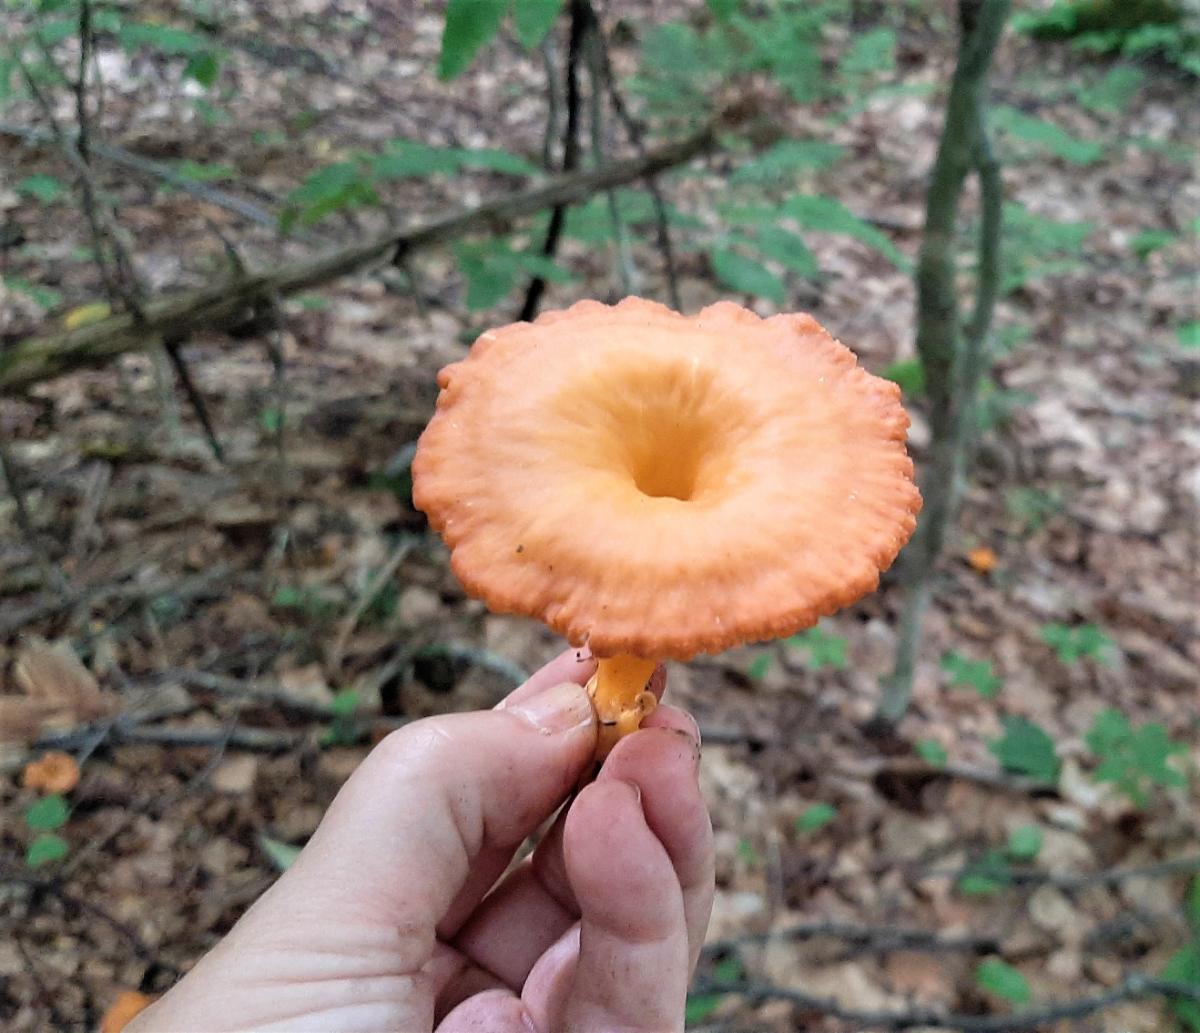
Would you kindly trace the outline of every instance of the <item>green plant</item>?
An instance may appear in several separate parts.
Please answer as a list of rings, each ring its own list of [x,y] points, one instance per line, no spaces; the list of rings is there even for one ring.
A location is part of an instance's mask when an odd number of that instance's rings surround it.
[[[1095,229],[1093,223],[1061,221],[1037,215],[1017,204],[1011,203],[1004,206],[1005,234],[1001,245],[1002,265],[1001,289],[1004,294],[1013,293],[1033,281],[1078,270],[1082,266],[1085,242]]]
[[[833,805],[826,802],[819,802],[811,805],[796,819],[795,826],[796,832],[802,834],[809,834],[819,830],[835,820],[837,813],[837,808]]]
[[[345,746],[354,745],[359,739],[360,731],[356,717],[356,712],[360,704],[360,695],[353,689],[343,689],[335,694],[331,704],[332,720],[320,738],[320,745],[325,746]]]
[[[1041,850],[1044,840],[1044,834],[1039,826],[1031,824],[1026,824],[1013,829],[1009,836],[1005,850],[1008,856],[1015,860],[1030,861],[1035,860]]]
[[[34,868],[63,859],[69,852],[69,844],[56,832],[66,824],[70,812],[66,799],[60,794],[51,794],[37,800],[28,807],[25,814],[25,824],[34,834],[27,847],[25,861],[27,867]]]
[[[25,177],[15,184],[16,190],[20,193],[34,198],[43,204],[51,204],[63,194],[66,188],[62,182],[53,176],[42,174],[38,174]]]
[[[710,1017],[719,1005],[725,995],[718,994],[703,994],[689,995],[685,1009],[685,1026],[697,1025]],[[744,966],[738,955],[731,955],[717,963],[713,968],[711,975],[712,981],[720,983],[737,982],[744,977]]]
[[[999,850],[990,850],[966,866],[956,883],[957,890],[962,894],[968,896],[991,896],[1011,884],[1011,868],[1006,854]]]
[[[1021,534],[1026,535],[1034,533],[1042,527],[1050,516],[1063,512],[1063,503],[1058,493],[1034,488],[1012,488],[1005,493],[1005,503],[1008,514],[1018,523]]]
[[[818,625],[784,639],[785,647],[808,650],[808,666],[815,671],[828,667],[835,669],[845,669],[847,662],[846,653],[847,641],[844,637],[830,634],[824,631]]]
[[[918,755],[933,767],[940,768],[944,767],[948,761],[948,754],[944,746],[935,740],[928,739],[919,741],[915,744],[914,748]]]
[[[1097,626],[1089,623],[1075,626],[1070,626],[1052,621],[1044,626],[1039,633],[1042,641],[1054,650],[1059,660],[1065,664],[1072,664],[1084,659],[1094,659],[1101,662],[1108,662],[1112,657],[1116,647],[1112,640]]]
[[[1027,980],[1020,971],[998,958],[992,957],[986,959],[978,965],[975,974],[976,984],[982,989],[1012,1003],[1022,1004],[1030,1001],[1032,996]]]
[[[438,76],[444,80],[452,79],[467,69],[478,51],[493,39],[511,8],[517,38],[527,50],[538,46],[549,30],[563,5],[564,0],[449,0],[446,11],[438,69]]]
[[[1200,320],[1194,320],[1180,325],[1176,332],[1178,342],[1182,348],[1192,349],[1200,349]]]
[[[1001,737],[989,743],[989,749],[1006,770],[1048,783],[1057,783],[1061,766],[1053,739],[1044,729],[1023,717],[1006,715],[1002,720],[1004,732]]]
[[[1186,745],[1171,740],[1164,726],[1151,722],[1135,729],[1125,716],[1115,709],[1109,708],[1097,715],[1085,739],[1088,748],[1101,760],[1092,777],[1099,783],[1111,783],[1138,807],[1148,803],[1148,791],[1151,786],[1182,787],[1186,785],[1185,777],[1170,765],[1171,757],[1186,752]]]
[[[951,651],[942,656],[941,669],[948,674],[951,687],[972,687],[983,699],[992,699],[997,696],[1003,683],[1001,679],[996,675],[990,662],[983,660],[970,660],[956,651]]]
[[[1076,138],[1052,122],[1030,116],[1013,107],[999,106],[994,109],[992,116],[993,124],[1002,137],[1021,142],[1036,152],[1045,151],[1071,164],[1085,166],[1093,164],[1101,158],[1104,152],[1104,145]]]
[[[881,376],[898,384],[905,396],[910,398],[917,397],[923,394],[926,386],[924,369],[918,357],[894,362],[881,371]]]

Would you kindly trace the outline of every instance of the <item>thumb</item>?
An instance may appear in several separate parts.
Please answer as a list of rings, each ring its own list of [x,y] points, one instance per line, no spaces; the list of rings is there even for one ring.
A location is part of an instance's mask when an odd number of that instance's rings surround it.
[[[309,908],[316,921],[362,922],[412,934],[410,941],[421,955],[432,951],[435,929],[470,876],[474,862],[482,855],[513,850],[556,810],[592,761],[596,737],[595,715],[585,690],[576,683],[549,684],[532,693],[519,692],[494,711],[444,715],[415,722],[386,737],[367,757],[339,793],[314,836],[290,870],[261,902],[258,911],[283,907],[293,928]],[[415,968],[428,958],[415,957]]]

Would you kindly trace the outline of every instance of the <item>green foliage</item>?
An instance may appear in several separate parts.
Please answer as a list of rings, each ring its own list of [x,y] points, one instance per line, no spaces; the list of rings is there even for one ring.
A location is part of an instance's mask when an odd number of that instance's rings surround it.
[[[25,814],[25,820],[28,827],[33,830],[48,831],[59,829],[65,824],[69,815],[69,807],[64,797],[59,794],[52,794],[41,798],[30,805]]]
[[[1016,204],[1006,204],[1004,208],[1005,237],[1002,243],[1002,271],[1001,290],[1005,295],[1018,290],[1030,282],[1049,276],[1077,270],[1082,264],[1084,244],[1095,228],[1092,223],[1059,221],[1039,216]]]
[[[1185,946],[1173,954],[1161,972],[1161,978],[1168,981],[1186,984],[1200,988],[1200,940]],[[1184,1028],[1192,1033],[1200,1033],[1200,1002],[1176,998],[1167,1005]]]
[[[300,853],[301,848],[273,838],[261,833],[258,837],[259,845],[275,867],[281,872],[288,870]]]
[[[975,974],[976,984],[982,989],[996,996],[1013,1003],[1022,1004],[1031,1001],[1031,992],[1027,981],[1020,971],[998,958],[992,957],[986,959],[978,965]]]
[[[1164,726],[1152,722],[1135,729],[1123,714],[1111,707],[1097,715],[1085,739],[1087,745],[1101,760],[1093,775],[1094,780],[1100,783],[1111,783],[1138,807],[1148,803],[1148,791],[1151,786],[1182,787],[1187,784],[1184,776],[1168,764],[1172,756],[1186,752],[1186,745],[1171,740]]]
[[[34,869],[65,858],[69,852],[69,847],[67,841],[54,833],[41,833],[33,838],[27,848],[25,856],[25,863],[27,867]]]
[[[307,227],[335,212],[362,206],[380,204],[380,199],[361,165],[351,161],[342,161],[319,169],[309,175],[302,184],[288,195],[286,207],[280,218],[280,230],[286,234],[298,223]]]
[[[1057,783],[1061,765],[1056,753],[1054,741],[1045,730],[1021,716],[1007,716],[1002,719],[1004,734],[999,738],[989,743],[989,749],[1007,771],[1028,776],[1042,782]]]
[[[309,617],[320,619],[330,617],[338,611],[339,605],[337,600],[326,595],[317,589],[291,586],[280,586],[272,595],[271,605],[280,609],[295,610]]]
[[[752,237],[743,238],[748,245],[755,248],[766,257],[779,263],[787,270],[807,279],[817,279],[820,274],[820,268],[815,257],[799,235],[783,227],[770,224],[760,224],[754,228]]]
[[[802,229],[844,234],[861,241],[881,252],[898,268],[906,272],[911,271],[911,263],[880,230],[852,213],[838,199],[822,196],[797,195],[788,199],[782,207],[782,211],[796,220]]]
[[[382,154],[371,160],[371,171],[374,177],[379,180],[414,178],[424,178],[434,174],[452,174],[458,171],[461,163],[453,150],[431,146],[420,142],[404,139],[389,141]]]
[[[835,806],[826,802],[819,802],[809,806],[796,820],[795,825],[796,832],[802,834],[809,834],[817,831],[834,821],[837,815],[837,810]]]
[[[443,80],[453,79],[466,70],[478,51],[495,36],[510,5],[510,0],[449,0],[447,5],[437,75]]]
[[[18,192],[34,198],[44,204],[50,204],[60,197],[65,188],[61,181],[54,176],[43,174],[35,174],[19,180],[15,185]]]
[[[514,250],[507,241],[496,238],[480,242],[460,242],[454,249],[460,271],[467,281],[466,307],[472,311],[487,309],[499,303],[515,286],[520,275],[541,277],[549,282],[562,283],[571,281],[571,274],[539,252]]]
[[[914,747],[917,754],[933,767],[940,768],[944,767],[948,761],[948,754],[944,746],[935,740],[928,739],[917,742]]]
[[[1035,488],[1020,487],[1007,490],[1005,494],[1005,503],[1008,515],[1018,522],[1021,534],[1030,534],[1040,530],[1048,518],[1063,511],[1063,501],[1057,493]]]
[[[685,1009],[685,1026],[691,1026],[701,1023],[710,1017],[723,999],[723,995],[715,994],[697,994],[688,997]],[[743,963],[737,955],[731,955],[716,964],[711,974],[712,981],[722,983],[741,981],[744,975]]]
[[[1001,388],[991,377],[985,376],[980,379],[975,410],[975,421],[980,432],[987,432],[1007,423],[1018,408],[1036,401],[1036,396],[1026,391]]]
[[[176,163],[174,167],[175,172],[197,182],[224,182],[234,180],[238,174],[233,166],[223,163],[213,163],[209,164],[188,160],[183,160]]]
[[[836,669],[844,669],[847,664],[846,650],[848,641],[843,637],[826,633],[818,626],[802,631],[784,640],[785,645],[791,648],[804,649],[808,651],[807,665],[814,670],[819,670],[825,667]]]
[[[819,140],[786,140],[778,143],[736,169],[730,177],[729,182],[736,185],[746,184],[773,185],[792,182],[796,174],[808,170],[821,170],[834,164],[844,156],[844,148],[839,145]]]
[[[186,58],[183,73],[184,78],[193,80],[206,89],[211,89],[218,79],[222,60],[222,53],[210,36],[164,24],[121,20],[116,27],[117,38],[123,48],[131,53],[148,48],[169,56]]]
[[[893,73],[896,65],[896,33],[892,28],[880,27],[865,32],[854,34],[850,48],[842,57],[837,71],[849,90],[860,90],[875,78]]]
[[[1175,242],[1177,238],[1175,234],[1167,230],[1161,229],[1148,229],[1140,232],[1131,239],[1130,246],[1139,259],[1143,261],[1152,253]]]
[[[1074,626],[1069,626],[1061,623],[1052,622],[1043,626],[1039,633],[1042,641],[1054,650],[1059,660],[1066,664],[1072,664],[1084,659],[1094,659],[1101,662],[1107,662],[1112,656],[1115,650],[1115,646],[1111,639],[1097,626],[1091,623]]]
[[[913,398],[918,397],[924,393],[926,388],[926,380],[923,365],[918,357],[906,360],[901,360],[891,363],[881,372],[881,376],[898,384],[906,397]]]
[[[754,845],[748,838],[744,837],[738,840],[735,848],[737,855],[745,865],[752,868],[761,865],[762,859]]]
[[[786,295],[783,280],[765,266],[755,260],[726,247],[716,247],[709,253],[714,271],[721,282],[733,290],[766,298],[778,305],[784,305]]]
[[[941,667],[949,676],[951,687],[972,687],[983,699],[992,699],[997,696],[1002,685],[1002,680],[996,675],[990,662],[985,660],[970,660],[956,651],[949,651],[941,658]]]
[[[335,694],[331,704],[332,720],[320,739],[321,746],[347,746],[355,744],[359,737],[359,729],[356,717],[356,713],[361,701],[358,693],[351,689],[343,689]]]
[[[25,295],[41,308],[48,311],[58,308],[63,302],[63,294],[56,289],[32,283],[21,277],[7,276],[2,279],[7,288]]]
[[[516,35],[521,44],[529,50],[538,46],[548,33],[563,6],[564,0],[514,0],[513,12]]]
[[[1090,110],[1103,113],[1120,113],[1127,109],[1145,81],[1145,73],[1130,65],[1121,64],[1113,67],[1100,79],[1095,83],[1082,89],[1079,94],[1079,101]]]
[[[968,865],[957,881],[956,887],[960,893],[966,896],[992,896],[1011,884],[1011,870],[1006,854],[998,850],[989,850],[984,855]]]
[[[1044,840],[1044,835],[1041,828],[1032,824],[1027,824],[1014,829],[1010,833],[1006,847],[1006,854],[1015,860],[1030,861],[1035,860],[1041,850]]]
[[[769,670],[771,665],[771,657],[769,653],[761,653],[753,659],[747,669],[747,677],[756,682],[761,680],[765,677]]]
[[[1200,320],[1194,320],[1181,325],[1177,329],[1177,339],[1180,346],[1189,349],[1200,349]]]
[[[1099,160],[1104,152],[1103,145],[1078,139],[1053,123],[1027,115],[1015,108],[1007,106],[996,106],[991,113],[992,123],[999,132],[1029,145],[1035,150],[1046,151],[1072,164],[1087,166]]]

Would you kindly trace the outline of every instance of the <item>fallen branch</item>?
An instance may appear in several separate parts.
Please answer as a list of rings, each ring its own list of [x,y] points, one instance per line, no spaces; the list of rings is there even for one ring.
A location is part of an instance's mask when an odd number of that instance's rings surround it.
[[[146,302],[140,322],[129,314],[116,315],[90,325],[20,341],[0,353],[0,393],[11,393],[73,370],[99,365],[121,354],[151,349],[167,338],[181,338],[198,331],[223,329],[245,322],[273,297],[281,298],[321,285],[379,262],[459,237],[474,229],[503,227],[516,219],[556,205],[577,202],[605,189],[641,179],[683,163],[716,147],[719,125],[713,124],[686,139],[595,170],[555,178],[535,188],[489,201],[479,206],[283,266],[274,272],[255,272],[198,291]]]
[[[756,1001],[785,1000],[801,1009],[826,1015],[852,1024],[859,1033],[872,1029],[895,1031],[923,1028],[949,1029],[964,1033],[1015,1033],[1019,1031],[1043,1029],[1053,1023],[1083,1018],[1122,1002],[1153,997],[1172,998],[1200,1002],[1200,986],[1163,980],[1135,974],[1110,990],[1073,1000],[1059,1002],[1009,1015],[984,1016],[952,1014],[930,1009],[914,1009],[906,1011],[875,1011],[850,1008],[833,999],[785,988],[751,983],[727,982],[702,983],[693,989],[694,994],[736,994]]]
[[[714,941],[704,945],[703,951],[705,955],[722,954],[743,946],[782,941],[806,940],[824,937],[840,940],[874,951],[974,952],[993,953],[998,951],[1000,943],[997,937],[977,934],[965,934],[960,936],[944,935],[925,929],[854,925],[834,922],[811,922],[797,924],[761,933],[751,933]]]

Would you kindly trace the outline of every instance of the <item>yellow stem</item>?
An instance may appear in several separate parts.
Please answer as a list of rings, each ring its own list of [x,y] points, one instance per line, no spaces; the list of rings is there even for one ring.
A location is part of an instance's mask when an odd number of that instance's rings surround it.
[[[597,672],[590,681],[587,688],[596,710],[600,727],[597,745],[597,759],[603,759],[622,737],[637,730],[642,720],[656,707],[657,699],[646,688],[657,662],[627,655],[599,659]]]

